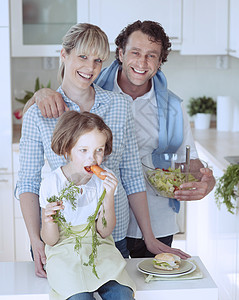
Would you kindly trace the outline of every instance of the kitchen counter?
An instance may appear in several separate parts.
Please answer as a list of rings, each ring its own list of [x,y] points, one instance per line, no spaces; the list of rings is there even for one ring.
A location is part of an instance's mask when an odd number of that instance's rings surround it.
[[[127,259],[127,271],[134,280],[137,288],[136,297],[137,300],[150,300],[154,299],[167,300],[177,299],[178,300],[218,300],[218,289],[199,257],[193,257],[193,260],[196,262],[203,274],[203,278],[190,280],[151,281],[150,283],[145,283],[144,279],[144,275],[137,270],[137,264],[143,259]],[[34,273],[34,262],[0,262],[0,300],[24,299],[25,300],[29,299],[49,300],[48,294],[49,288],[47,280],[42,278],[37,277]],[[97,295],[95,299],[100,299]]]
[[[226,156],[239,156],[239,132],[222,132],[215,130],[217,129],[212,128],[205,130],[197,130],[193,128],[192,129],[193,136],[197,147],[198,148],[202,147],[204,152],[207,154],[208,158],[212,161],[221,169],[226,169],[229,164],[224,158]]]

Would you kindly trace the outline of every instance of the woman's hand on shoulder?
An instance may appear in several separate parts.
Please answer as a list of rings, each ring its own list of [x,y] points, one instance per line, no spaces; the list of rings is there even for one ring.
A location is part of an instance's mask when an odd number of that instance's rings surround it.
[[[66,104],[62,98],[61,94],[49,88],[43,88],[35,92],[33,97],[35,101],[35,102],[41,111],[42,115],[46,118],[57,118],[63,114],[64,112],[69,110],[68,106]]]

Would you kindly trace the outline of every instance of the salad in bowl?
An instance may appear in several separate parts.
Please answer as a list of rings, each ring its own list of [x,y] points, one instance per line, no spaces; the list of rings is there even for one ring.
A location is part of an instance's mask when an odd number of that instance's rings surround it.
[[[200,171],[201,168],[207,168],[207,163],[197,158],[191,158],[189,164],[186,164],[185,158],[181,156],[181,157],[175,154],[160,154],[161,158],[156,163],[152,161],[152,154],[145,156],[141,158],[143,169],[144,175],[147,182],[155,192],[158,195],[169,198],[174,198],[174,192],[179,189],[180,189],[180,185],[186,182],[200,181],[203,175]]]

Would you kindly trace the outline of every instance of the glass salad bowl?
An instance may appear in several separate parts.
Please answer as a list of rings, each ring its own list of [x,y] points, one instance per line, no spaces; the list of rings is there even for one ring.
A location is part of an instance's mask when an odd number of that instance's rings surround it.
[[[200,181],[203,175],[199,169],[208,167],[206,162],[200,159],[191,157],[189,163],[190,164],[186,164],[186,157],[175,154],[164,154],[156,155],[156,159],[152,159],[152,154],[144,156],[141,160],[143,169],[144,176],[147,182],[157,195],[169,198],[174,198],[174,192],[179,189],[181,184],[187,182]]]

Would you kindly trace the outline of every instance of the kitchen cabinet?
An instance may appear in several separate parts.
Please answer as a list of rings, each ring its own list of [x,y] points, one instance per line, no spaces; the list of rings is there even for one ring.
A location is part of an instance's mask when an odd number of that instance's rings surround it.
[[[12,182],[12,174],[4,174],[0,173],[0,261],[14,261],[14,238],[13,215],[13,203]]]
[[[109,39],[111,51],[115,51],[115,45],[114,41],[115,39],[123,28],[137,20],[150,20],[159,22],[164,28],[172,43],[172,49],[177,51],[180,47],[181,39],[181,20],[182,0],[170,0],[166,1],[162,0],[148,0],[144,5],[140,5],[139,0],[130,0],[132,1],[124,0],[119,1],[103,0],[89,0],[89,22],[98,25],[101,29],[105,31]]]
[[[0,27],[9,27],[9,18],[8,7],[9,5],[8,0],[1,0],[0,5]]]
[[[12,154],[11,150],[12,144],[12,123],[11,100],[10,71],[10,36],[8,18],[8,0],[2,0],[0,6],[0,63],[2,72],[0,72],[0,88],[1,92],[0,103],[1,108],[0,113],[0,138],[1,142],[0,153],[0,261],[12,261],[14,258],[14,238],[13,215],[13,206],[12,183]]]
[[[5,21],[8,20],[8,9],[7,0],[1,0],[1,8],[5,9],[2,13],[0,10],[0,44],[2,45],[0,49],[0,63],[1,67],[0,78],[0,87],[1,93],[0,102],[1,106],[0,115],[0,127],[1,129],[0,134],[0,138],[1,142],[4,147],[0,147],[0,172],[12,173],[12,160],[11,156],[12,136],[12,129],[11,96],[11,88],[10,81],[11,83],[10,68],[10,39],[9,24]],[[6,14],[7,18],[3,18],[3,24],[1,21],[1,16]]]
[[[209,1],[205,0],[183,0],[183,26],[182,35],[183,37],[181,49],[181,54],[188,55],[226,55],[228,52],[228,0],[213,0]]]
[[[11,27],[12,57],[47,56],[58,56],[61,48],[61,40],[70,26],[78,22],[89,22],[99,26],[105,31],[109,38],[111,50],[114,51],[115,47],[114,41],[116,37],[125,26],[139,19],[144,20],[154,20],[162,24],[171,40],[173,49],[178,51],[181,41],[181,20],[182,0],[167,0],[169,1],[160,0],[156,1],[152,0],[147,1],[147,9],[142,5],[140,6],[137,0],[114,2],[109,0],[70,0],[66,1],[56,0],[49,1],[45,0],[40,1],[36,0],[11,0]]]
[[[235,300],[239,299],[239,290],[238,286],[239,278],[239,268],[238,264],[239,254],[239,223],[238,212],[234,215],[228,212],[225,205],[222,205],[220,209],[217,207],[214,196],[215,188],[214,190],[202,200],[189,202],[187,204],[186,252],[192,255],[199,255],[211,275],[219,289],[219,300]],[[213,168],[214,176],[217,178],[221,177],[228,164],[222,157],[229,155],[237,155],[239,150],[238,143],[239,133],[220,133],[215,130],[210,129],[209,131],[201,130],[194,130],[194,136],[199,157],[208,162],[209,167]],[[220,160],[216,159],[220,156]]]
[[[70,0],[66,1],[58,0],[50,0],[52,1],[44,0],[39,1],[37,0],[10,0],[11,8],[11,31],[12,53],[12,57],[50,57],[59,56],[61,48],[62,38],[71,26],[78,22],[88,22],[88,0]]]
[[[230,0],[230,14],[229,33],[229,55],[239,58],[239,37],[238,33],[239,23],[238,12],[239,14],[239,0]]]

